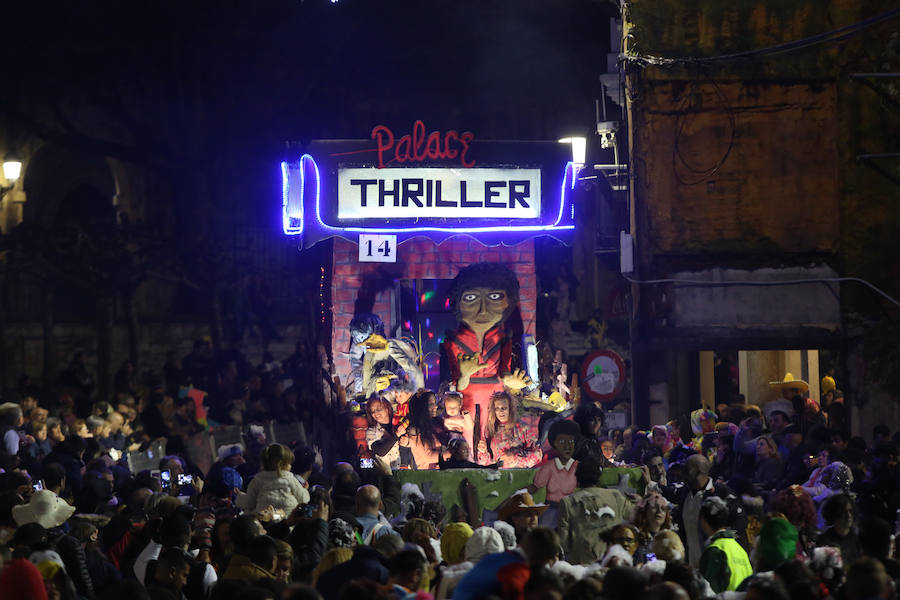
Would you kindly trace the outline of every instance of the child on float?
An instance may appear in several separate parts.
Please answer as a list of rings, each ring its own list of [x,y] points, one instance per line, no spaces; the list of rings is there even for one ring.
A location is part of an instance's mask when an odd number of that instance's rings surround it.
[[[472,460],[471,451],[473,444],[474,420],[469,412],[463,411],[463,397],[461,393],[453,391],[448,391],[443,398],[444,407],[443,412],[443,425],[448,434],[450,439],[459,438],[464,438],[470,451],[467,460]]]

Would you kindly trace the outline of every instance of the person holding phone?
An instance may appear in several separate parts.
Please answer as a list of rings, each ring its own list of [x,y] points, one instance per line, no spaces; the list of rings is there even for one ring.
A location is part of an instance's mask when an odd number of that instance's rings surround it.
[[[366,431],[366,441],[369,449],[388,463],[392,470],[399,468],[400,464],[399,436],[406,432],[406,426],[402,425],[395,431],[393,424],[393,410],[390,403],[383,397],[377,395],[369,398],[366,404],[366,411],[369,426]]]

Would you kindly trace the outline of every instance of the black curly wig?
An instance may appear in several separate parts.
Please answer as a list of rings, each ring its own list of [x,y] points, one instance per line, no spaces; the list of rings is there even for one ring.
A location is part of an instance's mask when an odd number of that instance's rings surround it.
[[[502,320],[506,320],[519,303],[519,283],[515,273],[503,264],[494,262],[482,262],[469,265],[461,269],[453,281],[449,295],[450,307],[457,319],[461,321],[461,313],[459,309],[459,302],[463,292],[468,289],[479,287],[501,289],[506,292],[509,303]]]

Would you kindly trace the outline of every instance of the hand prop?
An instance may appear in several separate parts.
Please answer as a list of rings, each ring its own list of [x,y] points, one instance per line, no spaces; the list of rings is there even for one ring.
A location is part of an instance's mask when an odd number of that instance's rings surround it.
[[[519,369],[512,373],[502,377],[503,384],[510,389],[517,391],[522,389],[531,384],[531,380],[527,375],[524,370]]]
[[[479,370],[484,365],[481,362],[481,355],[478,353],[466,355],[460,353],[457,358],[461,377],[467,378]]]

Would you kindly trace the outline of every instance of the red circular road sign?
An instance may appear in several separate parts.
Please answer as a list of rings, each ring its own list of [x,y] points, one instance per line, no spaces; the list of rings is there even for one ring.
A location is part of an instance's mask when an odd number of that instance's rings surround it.
[[[584,359],[581,375],[581,383],[584,391],[595,401],[605,402],[614,399],[621,391],[627,378],[623,360],[616,352],[609,350],[599,350],[591,353]]]

